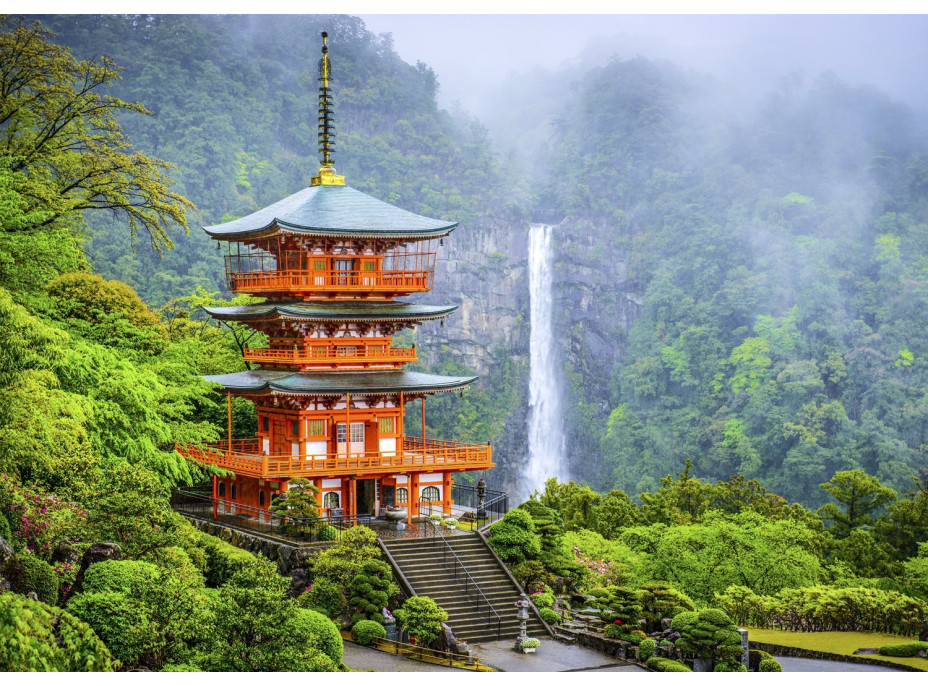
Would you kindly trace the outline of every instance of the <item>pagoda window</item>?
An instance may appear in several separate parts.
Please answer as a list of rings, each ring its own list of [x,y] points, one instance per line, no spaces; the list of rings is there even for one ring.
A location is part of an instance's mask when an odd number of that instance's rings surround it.
[[[292,420],[292,433],[295,437],[299,435],[299,421],[297,420]]]
[[[323,507],[327,509],[335,508],[339,508],[340,498],[338,491],[330,491],[325,493],[323,500]]]
[[[219,483],[218,488],[218,496],[221,498],[225,498],[226,494],[226,484],[224,483]]]
[[[307,437],[325,437],[325,421],[313,419],[314,420],[308,420],[307,431]]]
[[[357,352],[358,350],[357,346],[336,346],[336,352],[337,356],[342,357],[353,357],[357,356]]]
[[[236,485],[232,483],[231,488],[231,500],[236,500]]]
[[[440,491],[437,487],[433,486],[428,486],[422,490],[421,500],[428,501],[437,501],[441,499]]]
[[[396,492],[396,500],[397,504],[406,504],[408,501],[408,489],[405,487],[399,487]]]
[[[269,419],[267,416],[263,416],[265,417],[262,417],[262,428],[264,432],[268,432],[269,430]]]
[[[359,423],[352,422],[350,426],[350,443],[363,443],[365,439],[365,427],[363,422]]]
[[[380,435],[390,435],[394,433],[394,417],[381,417],[378,421],[378,429]]]
[[[349,282],[349,278],[353,269],[354,260],[348,259],[337,259],[334,261],[338,285],[347,285]]]
[[[265,492],[263,491],[259,491],[259,505],[260,507],[264,507],[265,503]]]

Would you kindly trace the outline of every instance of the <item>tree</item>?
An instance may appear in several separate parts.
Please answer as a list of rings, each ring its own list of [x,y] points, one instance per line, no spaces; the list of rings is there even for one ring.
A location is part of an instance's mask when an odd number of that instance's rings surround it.
[[[0,157],[12,160],[10,171],[23,175],[20,194],[30,202],[23,213],[26,218],[18,226],[4,227],[6,231],[33,232],[64,224],[75,227],[82,210],[110,210],[125,217],[133,238],[142,230],[147,231],[152,247],[159,252],[173,246],[167,231],[174,224],[187,228],[187,212],[196,209],[192,203],[170,189],[173,183],[167,175],[172,166],[133,150],[117,118],[124,112],[152,114],[140,104],[127,102],[101,92],[119,79],[120,69],[106,56],[96,61],[76,61],[67,49],[49,42],[54,36],[37,22],[28,27],[20,20],[0,19],[0,65],[0,126],[4,127],[0,143]]]
[[[897,493],[892,489],[884,486],[875,478],[860,470],[838,471],[828,482],[820,484],[820,488],[838,501],[842,507],[828,502],[819,509],[819,513],[822,518],[833,522],[832,530],[835,536],[841,538],[847,537],[856,528],[867,525],[873,522],[872,514],[897,499]]]
[[[288,490],[275,498],[269,510],[283,517],[290,517],[300,519],[314,519],[319,517],[319,509],[316,497],[321,490],[309,480],[304,478],[293,478],[288,481]],[[293,533],[305,528],[297,524],[288,524],[283,525],[284,530]]]
[[[353,625],[362,620],[371,620],[383,623],[382,610],[387,607],[390,597],[396,589],[392,582],[393,575],[389,565],[379,560],[369,560],[361,566],[359,571],[352,580],[350,587],[349,607],[355,612],[350,621]]]
[[[488,542],[495,548],[497,553],[504,562],[511,565],[518,564],[527,560],[536,559],[541,552],[541,545],[539,537],[536,533],[532,517],[527,511],[517,508],[506,513],[503,519],[493,524],[489,529]]]
[[[403,630],[411,636],[415,636],[422,645],[427,646],[433,643],[441,632],[441,624],[447,620],[448,616],[446,612],[438,606],[436,602],[427,596],[414,596],[409,598],[404,602],[402,607],[396,610],[395,615],[401,625]]]

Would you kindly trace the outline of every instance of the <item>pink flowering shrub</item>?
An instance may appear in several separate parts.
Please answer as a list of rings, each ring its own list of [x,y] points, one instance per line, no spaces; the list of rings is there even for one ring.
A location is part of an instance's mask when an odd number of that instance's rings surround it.
[[[14,548],[24,548],[47,561],[57,543],[63,539],[79,541],[85,525],[86,511],[75,503],[63,500],[55,496],[21,485],[4,474],[0,480],[0,496],[8,509],[6,515],[10,521]]]
[[[614,561],[608,561],[596,559],[585,553],[580,547],[575,545],[573,549],[576,562],[580,564],[587,573],[592,587],[618,586],[627,584],[633,576],[628,566]]]

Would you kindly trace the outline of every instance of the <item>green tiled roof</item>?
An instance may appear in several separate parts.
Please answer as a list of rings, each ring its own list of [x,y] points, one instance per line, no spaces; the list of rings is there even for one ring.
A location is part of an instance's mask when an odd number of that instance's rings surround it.
[[[455,310],[457,306],[437,306],[413,304],[399,301],[379,302],[362,302],[317,303],[302,301],[285,303],[267,303],[234,307],[205,307],[204,310],[217,319],[234,321],[254,319],[264,319],[277,316],[287,319],[305,321],[419,321],[443,318]]]
[[[338,236],[372,236],[388,238],[436,237],[446,235],[456,227],[457,223],[420,216],[374,198],[348,186],[340,185],[320,185],[306,188],[265,208],[244,217],[221,224],[203,228],[213,238],[233,240],[254,236],[275,234],[281,229],[286,232]]]
[[[208,381],[220,384],[228,391],[250,393],[273,391],[303,395],[343,395],[347,393],[363,395],[367,394],[399,392],[436,392],[457,390],[475,381],[477,377],[448,377],[401,370],[369,372],[298,372],[274,370],[253,370],[228,374],[202,377]]]

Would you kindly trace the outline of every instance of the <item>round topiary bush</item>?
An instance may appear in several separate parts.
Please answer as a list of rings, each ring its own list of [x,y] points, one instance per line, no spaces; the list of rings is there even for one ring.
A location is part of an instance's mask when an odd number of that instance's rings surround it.
[[[363,620],[356,623],[351,629],[352,637],[356,643],[366,646],[370,645],[378,638],[382,639],[386,637],[386,630],[383,625],[375,621],[367,620]]]
[[[295,624],[294,633],[312,643],[337,665],[341,663],[343,654],[343,640],[340,633],[339,627],[323,614],[309,609],[300,609]]]
[[[645,662],[647,667],[655,671],[664,672],[691,672],[693,671],[681,662],[667,658],[661,657],[652,657]]]
[[[782,667],[778,661],[772,658],[768,658],[760,661],[757,672],[782,672]]]
[[[675,616],[671,623],[671,629],[680,633],[682,637],[676,641],[676,647],[687,653],[703,658],[723,661],[733,666],[744,651],[741,645],[741,637],[736,627],[724,611],[709,608],[698,612],[683,612]]]
[[[401,608],[396,610],[394,614],[403,628],[411,637],[416,636],[420,644],[428,646],[437,638],[441,631],[441,623],[447,620],[448,614],[437,605],[435,601],[426,596],[414,596],[407,599]]]
[[[336,583],[324,577],[318,577],[313,583],[310,588],[299,596],[296,601],[300,607],[317,611],[333,619],[337,617],[347,602],[345,594]]]
[[[655,639],[647,638],[642,640],[639,645],[640,657],[641,661],[645,662],[653,656],[656,645]]]
[[[550,608],[545,607],[539,609],[539,613],[542,619],[549,625],[558,624],[561,622],[561,616],[557,612]]]
[[[53,567],[33,554],[25,553],[16,556],[15,560],[8,565],[7,572],[10,584],[10,590],[23,595],[34,591],[40,601],[49,605],[56,605],[58,601],[58,595],[60,584],[60,579]]]

